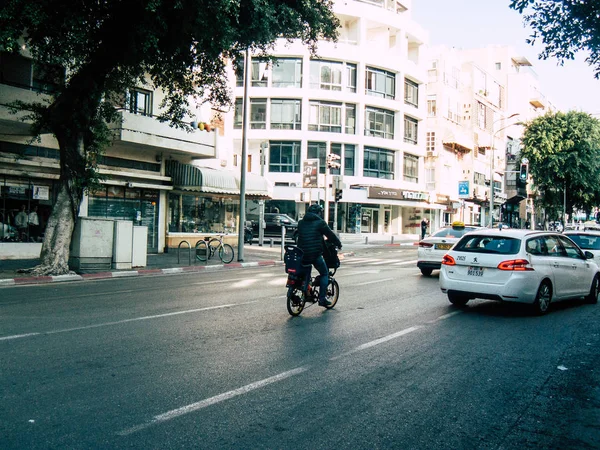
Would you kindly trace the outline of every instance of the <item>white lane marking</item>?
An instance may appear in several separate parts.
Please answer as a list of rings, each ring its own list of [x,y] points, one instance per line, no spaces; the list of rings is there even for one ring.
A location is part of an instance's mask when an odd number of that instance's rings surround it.
[[[259,301],[257,300],[233,304],[228,304],[194,309],[174,312],[148,316],[139,317],[112,322],[108,322],[84,326],[41,332],[30,333],[26,334],[1,337],[0,340],[4,340],[21,338],[39,335],[48,335],[97,328],[116,325],[133,322],[167,317],[186,314],[222,309],[256,303]]]
[[[32,336],[38,335],[41,333],[36,332],[35,333],[31,333],[16,335],[0,337],[0,341],[2,340],[6,340],[22,338]]]
[[[131,427],[117,433],[117,435],[126,436],[158,424],[207,407],[246,393],[259,388],[285,379],[305,372],[309,370],[310,366],[306,366],[293,369],[239,388],[166,412],[155,416],[149,421],[145,423]],[[366,343],[358,346],[351,350],[329,359],[331,362],[339,359],[370,348],[408,334],[419,329],[423,328],[423,325],[417,325]],[[441,320],[460,313],[460,311],[440,316],[437,320]]]
[[[395,263],[392,265],[401,265],[414,264],[418,262],[418,260],[413,260],[409,261],[404,261]]]
[[[123,436],[129,435],[149,427],[213,405],[262,387],[281,381],[290,377],[298,375],[307,371],[309,367],[299,367],[253,383],[244,386],[194,403],[154,416],[150,421],[124,430],[116,434]]]
[[[365,282],[356,284],[355,286],[361,286],[378,283],[394,280],[394,278],[387,278],[383,279],[370,281]]]
[[[247,278],[237,278],[235,279],[219,280],[215,280],[202,282],[190,283],[190,285],[203,285],[221,283],[227,283],[236,281],[240,281],[247,280]]]
[[[244,288],[250,286],[255,283],[259,282],[262,280],[254,279],[245,279],[232,284],[231,287],[236,288]]]
[[[436,323],[436,322],[447,319],[459,314],[463,313],[463,311],[454,311],[456,312],[449,313],[441,316],[426,323],[431,324]]]
[[[339,355],[329,359],[332,361],[339,359],[343,357],[351,355],[355,353],[375,346],[405,335],[422,328],[422,325],[418,325],[416,326],[410,327],[400,331],[366,343]]]

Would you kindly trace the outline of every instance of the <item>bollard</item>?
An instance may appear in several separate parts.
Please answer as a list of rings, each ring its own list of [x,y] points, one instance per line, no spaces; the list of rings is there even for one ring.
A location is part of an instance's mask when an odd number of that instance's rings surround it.
[[[391,243],[393,246],[394,242],[394,236],[391,236]]]
[[[365,236],[365,244],[368,244],[368,236]]]
[[[274,242],[273,238],[272,237],[270,240],[270,246],[272,249]]]

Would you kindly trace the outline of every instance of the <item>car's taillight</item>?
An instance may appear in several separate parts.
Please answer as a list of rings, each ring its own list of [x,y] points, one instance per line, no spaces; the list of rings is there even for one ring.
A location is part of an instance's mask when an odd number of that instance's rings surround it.
[[[534,269],[530,265],[529,261],[524,259],[518,259],[516,260],[509,260],[501,262],[497,267],[499,270],[512,271],[533,271]]]
[[[433,245],[432,243],[428,243],[423,241],[421,241],[418,243],[419,247],[429,248],[434,246]]]
[[[451,255],[447,254],[446,253],[443,257],[441,265],[456,265],[456,263],[454,259]]]

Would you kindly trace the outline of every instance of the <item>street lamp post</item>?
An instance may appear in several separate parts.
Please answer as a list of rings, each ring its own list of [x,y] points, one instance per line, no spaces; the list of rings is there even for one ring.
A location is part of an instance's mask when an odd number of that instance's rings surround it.
[[[491,153],[490,172],[490,201],[489,205],[490,221],[490,228],[493,228],[493,224],[494,196],[494,168],[495,138],[496,134],[512,125],[514,125],[513,124],[502,127],[499,129],[492,133],[491,147],[490,149]],[[492,131],[495,124],[500,121],[504,120],[508,120],[517,116],[521,114],[515,113],[505,118],[504,117],[492,123]]]

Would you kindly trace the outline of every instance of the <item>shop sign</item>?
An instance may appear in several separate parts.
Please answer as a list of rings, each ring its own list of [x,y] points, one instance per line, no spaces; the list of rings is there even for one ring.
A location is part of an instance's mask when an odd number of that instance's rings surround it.
[[[32,191],[32,198],[35,200],[49,200],[49,187],[47,186],[35,186],[34,184]]]
[[[448,204],[450,200],[450,198],[449,197],[445,195],[437,194],[437,196],[436,203],[441,204]]]
[[[303,163],[303,188],[318,188],[318,175],[319,159],[306,159]]]
[[[14,195],[25,195],[26,189],[26,187],[22,186],[8,186],[8,193]]]
[[[410,200],[427,201],[429,196],[427,192],[410,191],[390,188],[368,187],[368,198],[387,199],[406,200]]]

